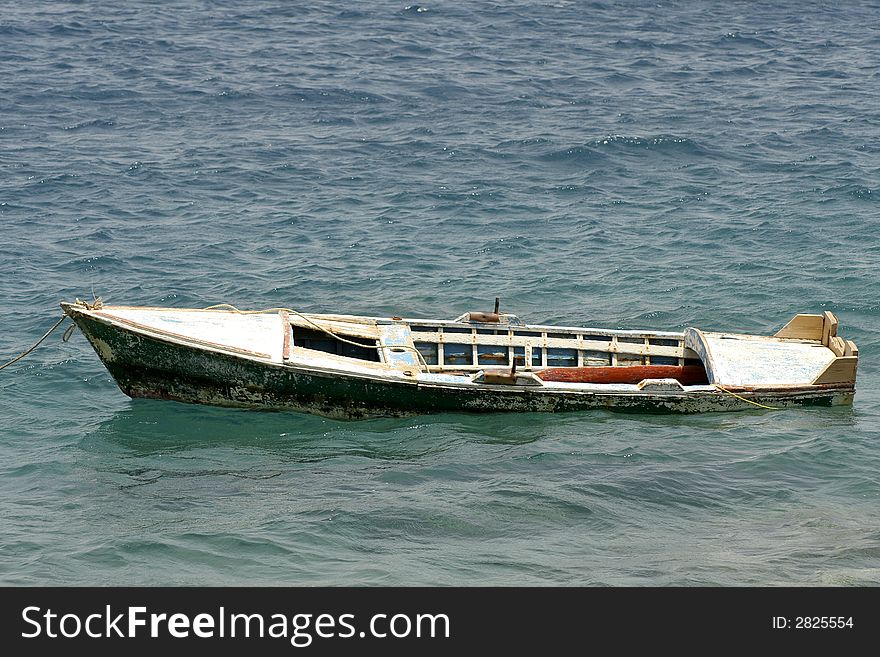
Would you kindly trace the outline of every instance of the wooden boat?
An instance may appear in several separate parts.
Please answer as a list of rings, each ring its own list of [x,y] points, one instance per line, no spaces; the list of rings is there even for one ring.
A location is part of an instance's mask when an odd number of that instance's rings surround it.
[[[451,321],[301,313],[287,309],[246,313],[230,307],[186,309],[115,306],[77,302],[60,304],[86,336],[122,391],[127,395],[233,407],[300,411],[338,418],[358,418],[449,411],[566,411],[598,408],[654,412],[696,412],[853,403],[858,358],[857,346],[837,336],[838,322],[832,313],[797,315],[772,337],[702,331],[696,328],[675,332],[562,327],[526,324],[510,313],[487,313],[467,313]]]

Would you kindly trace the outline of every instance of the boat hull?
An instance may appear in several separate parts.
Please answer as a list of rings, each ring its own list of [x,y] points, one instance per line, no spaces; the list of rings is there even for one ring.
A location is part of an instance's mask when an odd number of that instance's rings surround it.
[[[275,363],[241,355],[210,350],[150,335],[71,309],[69,313],[86,336],[122,391],[130,397],[151,398],[220,406],[266,410],[291,410],[342,419],[397,416],[442,412],[551,412],[599,409],[655,413],[659,412],[690,413],[757,408],[754,404],[776,407],[851,404],[854,391],[850,388],[825,388],[801,390],[738,391],[735,395],[713,389],[682,393],[638,393],[571,391],[538,387],[493,385],[463,387],[450,384],[385,379],[346,373],[320,371],[286,363]]]

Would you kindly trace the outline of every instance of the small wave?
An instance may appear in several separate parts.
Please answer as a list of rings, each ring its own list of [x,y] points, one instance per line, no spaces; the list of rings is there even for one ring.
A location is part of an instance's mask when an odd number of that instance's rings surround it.
[[[586,146],[579,146],[561,150],[553,151],[543,155],[539,159],[549,162],[582,163],[588,163],[602,160],[606,157],[600,152],[594,148]]]
[[[72,97],[78,100],[94,100],[98,101],[127,100],[135,101],[141,98],[141,93],[131,89],[120,88],[107,86],[90,86],[84,85],[79,87],[73,92]]]
[[[654,50],[679,51],[688,51],[693,50],[692,46],[685,43],[677,42],[658,42],[637,38],[632,39],[619,39],[613,43],[613,47],[626,50]]]
[[[425,95],[435,99],[459,99],[468,97],[472,94],[467,88],[456,84],[435,84],[423,88],[422,91]]]
[[[640,76],[636,76],[624,73],[615,72],[608,75],[603,78],[603,81],[609,84],[616,85],[623,85],[635,83],[643,81],[643,80]]]
[[[758,75],[758,72],[753,68],[749,66],[741,66],[729,69],[719,69],[712,72],[711,75],[713,78],[722,77],[742,77],[746,78]]]
[[[226,87],[213,94],[213,97],[222,100],[236,100],[252,98],[254,94],[250,92]]]
[[[771,48],[770,44],[755,35],[756,33],[749,35],[744,34],[740,32],[728,32],[718,41],[723,45],[733,45],[740,47],[767,49]]]
[[[0,36],[32,36],[33,32],[18,26],[9,24],[0,25]]]
[[[363,90],[344,88],[320,88],[298,87],[281,87],[272,94],[276,99],[284,99],[316,105],[330,105],[335,107],[350,103],[385,103],[390,102],[389,98],[379,94]]]
[[[875,202],[880,200],[880,190],[876,191],[865,187],[859,187],[849,192],[851,196],[859,200],[865,200]]]
[[[523,146],[528,147],[545,145],[550,143],[549,139],[538,137],[534,138],[528,138],[513,140],[507,140],[502,142],[497,145],[496,149],[504,149]]]
[[[863,185],[852,183],[828,188],[821,191],[821,195],[835,197],[846,196],[858,201],[875,202],[880,201],[880,189],[873,189]]]
[[[821,70],[814,71],[812,75],[823,78],[840,79],[846,79],[850,76],[844,72],[833,69],[823,69]]]
[[[656,152],[680,152],[698,155],[704,155],[708,152],[698,143],[690,138],[672,135],[663,134],[655,136],[641,137],[618,135],[612,135],[592,141],[589,145],[590,149],[602,153],[615,150],[624,151],[639,151],[646,150]]]
[[[338,13],[336,16],[337,19],[350,20],[361,20],[359,19],[369,18],[371,14],[368,12],[362,11],[352,8],[346,8]]]
[[[343,125],[347,125],[351,126],[356,125],[356,121],[350,117],[346,116],[319,116],[312,122],[315,124],[336,126]]]
[[[106,273],[123,271],[125,268],[125,262],[118,258],[111,256],[102,256],[104,255],[84,258],[78,258],[70,261],[65,265],[63,269],[69,271],[73,271],[81,273],[86,272],[99,272]]]
[[[92,120],[83,121],[73,124],[65,125],[62,129],[69,131],[77,130],[94,127],[95,128],[114,128],[116,125],[115,121],[106,119],[94,119]]]
[[[62,24],[54,25],[49,28],[49,33],[56,36],[62,36],[71,35],[82,36],[92,33],[89,27],[78,22],[75,21],[68,24]]]
[[[656,48],[656,44],[654,42],[636,38],[637,39],[617,40],[613,45],[618,48],[627,49],[652,49]]]

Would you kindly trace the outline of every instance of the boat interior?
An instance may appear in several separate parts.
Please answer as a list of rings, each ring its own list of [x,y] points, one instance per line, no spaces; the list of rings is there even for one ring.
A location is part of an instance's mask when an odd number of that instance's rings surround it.
[[[591,383],[638,383],[646,379],[672,378],[684,385],[706,385],[707,377],[700,357],[684,344],[684,333],[583,329],[522,324],[515,316],[480,313],[478,318],[498,321],[472,321],[468,314],[452,321],[376,319],[374,327],[354,321],[346,327],[342,317],[334,317],[332,335],[295,316],[291,317],[293,347],[321,352],[341,358],[366,361],[436,373],[468,375],[479,371],[532,372],[543,381]],[[326,316],[310,316],[311,321],[325,327]]]
[[[854,386],[859,352],[854,342],[837,337],[838,320],[828,311],[820,315],[798,314],[773,336],[707,332],[692,327],[680,332],[613,330],[525,324],[514,315],[493,313],[466,313],[452,321],[319,315],[291,315],[291,344],[301,357],[316,351],[344,361],[368,361],[413,375],[416,370],[429,374],[472,376],[477,383],[541,385],[545,382],[650,386],[669,385],[677,387],[716,385],[749,388],[766,386],[801,387],[818,385]]]

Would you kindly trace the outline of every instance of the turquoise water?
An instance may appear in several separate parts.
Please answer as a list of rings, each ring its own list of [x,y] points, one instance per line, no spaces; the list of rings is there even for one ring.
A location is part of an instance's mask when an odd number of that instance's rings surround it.
[[[265,414],[128,399],[117,389],[81,334],[64,344],[57,333],[27,359],[0,373],[0,584],[68,584],[863,585],[880,583],[880,400],[878,373],[880,299],[880,6],[876,3],[515,3],[361,4],[238,2],[0,4],[0,298],[4,299],[0,360],[10,358],[37,339],[60,316],[57,301],[100,294],[108,303],[200,307],[225,301],[243,307],[451,318],[502,298],[502,308],[533,322],[675,330],[686,326],[771,334],[797,312],[834,311],[862,354],[854,407],[676,417],[592,412],[561,415],[442,415],[345,423],[297,414]]]

